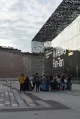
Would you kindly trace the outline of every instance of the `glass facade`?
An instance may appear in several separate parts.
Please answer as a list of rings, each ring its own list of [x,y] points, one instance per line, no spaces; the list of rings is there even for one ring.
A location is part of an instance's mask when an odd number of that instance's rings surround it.
[[[53,46],[52,52],[54,53],[50,54],[50,57],[49,56],[46,58],[46,62],[50,63],[49,62],[49,61],[52,62],[52,67],[50,66],[52,69],[51,74],[52,72],[53,76],[56,76],[56,74],[65,73],[71,73],[73,78],[74,79],[79,80],[80,74],[80,16],[75,20],[67,27],[54,39],[52,41],[52,48]],[[48,52],[48,54],[49,54],[50,50],[49,53],[48,50],[45,54],[47,54],[47,53]],[[51,59],[52,56],[52,61]]]

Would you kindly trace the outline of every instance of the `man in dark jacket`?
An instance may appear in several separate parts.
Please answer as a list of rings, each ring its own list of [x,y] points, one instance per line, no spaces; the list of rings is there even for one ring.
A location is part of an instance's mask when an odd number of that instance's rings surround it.
[[[72,83],[71,79],[72,81],[71,76],[69,73],[68,77],[67,81],[68,79],[68,89],[71,90]]]
[[[38,91],[39,92],[40,85],[40,81],[38,73],[36,73],[35,78],[36,89],[36,93]]]
[[[51,74],[50,76],[50,83],[51,91],[53,91],[53,78]]]
[[[24,82],[24,91],[29,91],[29,83],[30,85],[29,77],[27,76]]]

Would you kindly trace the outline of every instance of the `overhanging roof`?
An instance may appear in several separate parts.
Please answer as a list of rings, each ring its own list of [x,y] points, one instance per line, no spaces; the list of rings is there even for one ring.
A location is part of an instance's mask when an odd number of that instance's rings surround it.
[[[32,41],[38,41],[40,42],[51,41],[62,31],[73,21],[79,16],[80,12],[80,0],[63,0],[62,2],[55,11],[44,25],[33,39]]]

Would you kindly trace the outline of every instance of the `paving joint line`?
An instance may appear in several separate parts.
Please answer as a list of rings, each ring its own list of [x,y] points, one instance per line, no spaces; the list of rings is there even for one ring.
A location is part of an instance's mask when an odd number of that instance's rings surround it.
[[[11,108],[12,107],[10,95],[9,94],[11,92],[8,92],[8,93],[10,104]]]
[[[69,92],[59,92],[57,93],[64,94],[75,96],[78,96],[79,98],[80,95],[72,94],[67,93]]]
[[[14,93],[12,89],[12,91],[13,95],[18,105],[19,108],[19,102],[18,102]]]
[[[29,106],[29,104],[24,100],[20,94],[19,95],[22,99],[26,105],[27,106]]]

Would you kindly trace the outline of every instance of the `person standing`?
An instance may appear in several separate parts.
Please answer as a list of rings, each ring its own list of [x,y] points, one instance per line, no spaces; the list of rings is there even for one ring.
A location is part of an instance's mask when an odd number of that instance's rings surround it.
[[[25,91],[29,91],[29,83],[30,85],[29,77],[27,76],[24,82],[24,89]]]
[[[46,91],[46,78],[45,73],[42,77],[42,90],[45,91]]]
[[[48,74],[46,77],[46,91],[50,91],[49,90],[50,78]]]
[[[53,77],[54,76],[50,75],[50,83],[51,91],[53,91]]]
[[[61,80],[60,75],[57,75],[57,80],[56,78],[57,84],[57,90],[61,90]]]
[[[36,73],[35,78],[36,89],[36,93],[38,91],[39,93],[40,88],[39,90],[40,86],[40,81],[38,73]]]
[[[68,77],[67,82],[68,80],[68,88],[71,92],[71,88],[72,82],[71,75],[69,73]]]
[[[65,75],[62,75],[61,80],[61,87],[63,91],[65,88],[65,82],[64,84]]]
[[[55,76],[53,84],[53,89],[55,93],[57,86],[57,84],[56,77]]]
[[[33,91],[35,88],[36,83],[35,79],[36,81],[34,74],[33,76],[33,80],[32,78],[33,86]]]
[[[24,79],[24,74],[21,74],[20,79],[19,77],[20,87],[20,94],[21,92],[22,90],[23,92],[24,85],[24,81],[25,77]]]

